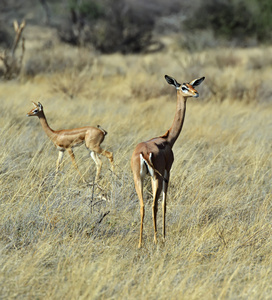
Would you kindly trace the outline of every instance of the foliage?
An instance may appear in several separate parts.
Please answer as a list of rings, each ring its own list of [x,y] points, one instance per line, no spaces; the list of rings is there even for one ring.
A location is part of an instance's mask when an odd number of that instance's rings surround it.
[[[271,19],[272,11],[272,2],[269,0],[255,0],[255,5],[257,10],[255,15],[257,35],[258,37],[261,41],[265,41],[269,38],[271,42],[272,36],[272,17]]]
[[[237,38],[244,40],[250,37],[255,37],[259,40],[264,40],[271,37],[272,23],[271,19],[272,9],[271,1],[267,0],[258,1],[256,0],[249,1],[241,0],[210,0],[206,1],[203,1],[194,12],[184,23],[187,28],[192,29],[210,29],[219,37],[223,37],[228,39]]]
[[[146,50],[152,41],[152,30],[154,26],[155,18],[148,11],[143,9],[139,11],[128,2],[124,0],[109,1],[111,0],[97,1],[85,1],[79,2],[73,1],[70,7],[71,10],[72,22],[68,22],[65,29],[60,32],[61,38],[68,42],[76,44],[91,44],[97,49],[104,53],[123,52],[121,53],[138,52]]]
[[[70,0],[69,4],[70,10],[77,11],[80,15],[82,17],[86,18],[90,20],[96,20],[103,16],[104,14],[104,6],[102,1],[97,0],[93,0],[89,1],[85,0],[79,2],[76,0]]]

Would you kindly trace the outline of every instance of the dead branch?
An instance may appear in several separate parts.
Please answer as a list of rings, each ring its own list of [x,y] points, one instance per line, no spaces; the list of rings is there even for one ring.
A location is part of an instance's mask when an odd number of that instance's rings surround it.
[[[14,57],[16,49],[18,45],[20,38],[25,27],[25,20],[23,20],[23,22],[19,25],[21,26],[19,26],[17,21],[15,20],[13,24],[14,26],[15,33],[16,33],[14,41],[11,52],[12,57]]]
[[[24,20],[19,26],[18,21],[17,23],[16,19],[13,23],[15,34],[15,36],[13,44],[11,49],[9,53],[7,49],[6,49],[3,54],[0,54],[0,60],[2,60],[5,68],[4,74],[4,78],[8,80],[18,76],[20,74],[22,65],[23,58],[25,50],[24,39],[22,36],[22,34],[26,24]],[[21,45],[22,49],[21,54],[18,60],[16,57],[15,54],[19,43],[21,39],[22,41]]]

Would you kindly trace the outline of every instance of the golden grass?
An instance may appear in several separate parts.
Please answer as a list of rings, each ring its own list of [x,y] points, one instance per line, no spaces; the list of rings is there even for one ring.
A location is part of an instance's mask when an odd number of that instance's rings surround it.
[[[271,55],[272,49],[232,50],[227,49],[191,54],[173,48],[163,53],[137,56],[98,56],[83,69],[73,67],[61,73],[41,74],[33,78],[22,77],[21,81],[1,82],[0,155],[0,255],[0,298],[55,299],[269,299],[272,293],[271,186],[271,131],[271,99],[264,99],[265,90],[254,91],[257,84],[266,86],[271,80],[271,66],[253,67],[249,60],[264,53]],[[153,245],[150,184],[148,180],[145,188],[146,208],[143,247],[137,250],[140,218],[138,199],[135,192],[130,167],[130,157],[135,146],[139,142],[164,133],[171,125],[174,115],[176,98],[174,89],[164,81],[163,74],[168,74],[184,82],[199,76],[207,76],[199,90],[201,98],[188,100],[184,129],[174,147],[175,160],[171,175],[167,211],[167,240],[164,245],[161,240],[161,212],[159,208],[158,233],[158,246]],[[107,160],[103,159],[101,189],[82,184],[67,155],[64,167],[55,182],[54,175],[57,152],[45,135],[37,119],[25,117],[31,107],[30,101],[42,101],[51,128],[57,129],[100,124],[109,132],[102,146],[114,152],[116,172],[112,174]],[[83,145],[74,151],[80,169],[91,182],[95,174],[95,167]],[[81,58],[87,62],[86,52]],[[53,61],[57,57],[48,57]]]

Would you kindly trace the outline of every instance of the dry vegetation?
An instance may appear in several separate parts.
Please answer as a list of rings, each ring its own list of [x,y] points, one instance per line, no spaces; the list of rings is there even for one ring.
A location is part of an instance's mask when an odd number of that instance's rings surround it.
[[[145,55],[122,55],[99,56],[86,50],[73,49],[54,42],[46,48],[43,43],[32,45],[26,29],[26,38],[29,42],[25,60],[24,71],[19,81],[1,82],[0,143],[0,215],[0,299],[222,299],[271,299],[272,256],[271,153],[272,129],[271,116],[272,90],[271,85],[272,48],[241,50],[219,49],[191,54],[181,51],[174,43],[160,53]],[[161,213],[159,209],[159,245],[153,245],[150,186],[146,183],[146,216],[144,226],[144,244],[141,250],[137,249],[140,222],[139,203],[134,188],[130,166],[130,157],[135,146],[139,142],[164,133],[171,125],[174,115],[176,98],[175,91],[164,81],[163,74],[168,74],[183,82],[201,76],[207,76],[199,90],[201,98],[188,100],[184,129],[174,147],[175,158],[170,185],[167,210],[167,242],[161,243]],[[25,117],[31,106],[31,101],[41,101],[52,129],[57,129],[100,124],[109,132],[103,144],[115,154],[116,172],[112,174],[105,159],[99,188],[80,183],[77,173],[72,167],[68,155],[61,173],[55,182],[54,175],[57,152],[45,135],[37,119]],[[74,150],[80,169],[91,182],[95,174],[95,165],[81,146]]]

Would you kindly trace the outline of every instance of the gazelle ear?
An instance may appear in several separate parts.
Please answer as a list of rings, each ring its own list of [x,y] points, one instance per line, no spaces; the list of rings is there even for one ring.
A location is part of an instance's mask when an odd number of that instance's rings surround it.
[[[165,75],[165,78],[168,83],[169,84],[175,86],[173,87],[178,88],[182,85],[180,84],[173,78],[167,75]]]
[[[194,87],[199,85],[204,81],[205,77],[200,77],[202,78],[199,78],[192,80],[189,84],[193,86]]]
[[[34,107],[38,107],[38,104],[34,102],[32,102],[32,103]]]
[[[43,107],[41,103],[39,102],[38,101],[38,106],[40,110],[43,110]]]

